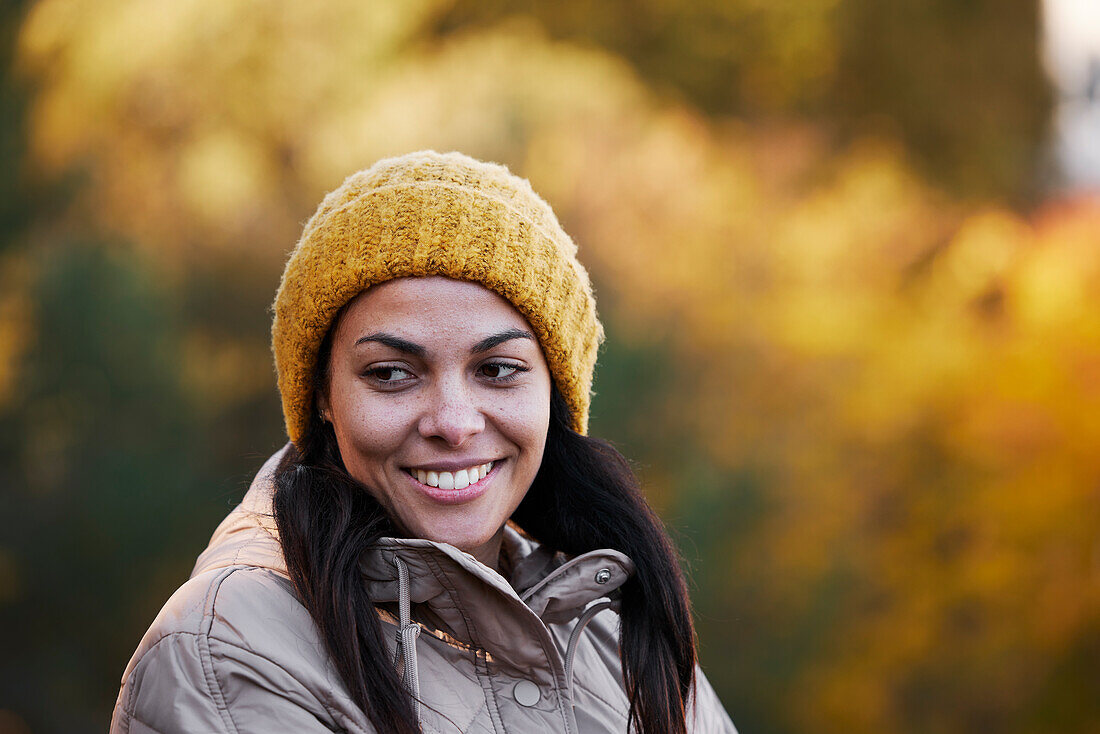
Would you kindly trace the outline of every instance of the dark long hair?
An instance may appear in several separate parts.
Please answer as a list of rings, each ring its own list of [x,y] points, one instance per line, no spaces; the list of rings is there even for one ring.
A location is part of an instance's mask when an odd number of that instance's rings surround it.
[[[629,555],[637,571],[622,587],[620,650],[631,724],[639,734],[685,734],[686,706],[695,675],[695,639],[686,588],[674,549],[658,518],[647,504],[627,460],[607,442],[574,433],[567,404],[555,387],[551,399],[550,423],[542,466],[512,519],[538,542],[571,555],[608,547]],[[398,532],[384,510],[365,487],[346,473],[331,428],[314,413],[297,449],[289,451],[276,472],[274,514],[291,580],[318,628],[335,665],[355,701],[378,731],[411,734],[419,731],[411,701],[389,659],[375,651],[387,649],[381,624],[361,577],[358,562],[361,552],[380,538]],[[328,343],[321,350],[315,388],[322,389],[327,381]]]

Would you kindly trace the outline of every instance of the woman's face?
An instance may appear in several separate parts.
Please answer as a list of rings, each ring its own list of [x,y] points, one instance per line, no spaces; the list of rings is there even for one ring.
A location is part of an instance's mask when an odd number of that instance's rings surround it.
[[[334,328],[327,393],[317,397],[323,416],[332,423],[343,462],[351,476],[364,483],[408,535],[454,545],[495,568],[504,524],[528,491],[542,460],[549,420],[550,374],[538,342],[524,318],[507,300],[478,284],[437,277],[396,279],[371,287],[350,303]]]

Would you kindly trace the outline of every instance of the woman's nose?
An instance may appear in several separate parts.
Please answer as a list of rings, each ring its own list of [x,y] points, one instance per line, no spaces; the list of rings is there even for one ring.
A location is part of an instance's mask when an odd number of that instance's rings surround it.
[[[431,402],[420,418],[418,429],[423,438],[441,438],[449,447],[460,447],[471,437],[483,431],[485,426],[484,416],[468,391],[458,384],[441,384],[433,391]]]

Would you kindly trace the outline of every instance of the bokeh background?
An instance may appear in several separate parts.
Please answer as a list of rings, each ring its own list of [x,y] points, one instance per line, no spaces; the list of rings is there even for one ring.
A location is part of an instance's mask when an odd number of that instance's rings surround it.
[[[324,192],[377,158],[418,148],[455,149],[510,165],[554,206],[593,274],[608,335],[598,369],[592,428],[637,461],[650,494],[682,548],[691,577],[703,665],[743,733],[1100,732],[1100,40],[1100,7],[1092,0],[601,0],[404,0],[400,2],[247,0],[6,0],[0,4],[0,711],[1,733],[104,732],[127,657],[263,459],[284,440],[268,345],[269,307],[285,257]]]

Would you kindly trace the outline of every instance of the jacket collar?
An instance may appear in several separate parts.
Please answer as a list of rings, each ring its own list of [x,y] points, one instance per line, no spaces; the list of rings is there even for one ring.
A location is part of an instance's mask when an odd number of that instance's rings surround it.
[[[413,614],[461,643],[484,649],[499,660],[522,668],[537,664],[538,651],[515,641],[545,635],[545,626],[572,621],[597,599],[617,597],[619,587],[632,575],[635,566],[626,555],[611,549],[596,550],[571,559],[543,547],[510,524],[505,529],[503,552],[508,554],[511,570],[508,579],[451,545],[420,539],[383,538],[363,553],[359,564],[372,599],[384,606],[399,599],[395,557],[399,556],[409,565],[412,603],[420,606]],[[217,527],[206,550],[198,558],[192,575],[235,565],[260,566],[288,578],[288,574],[272,513],[273,474],[287,447],[282,448],[263,465],[241,503]]]

